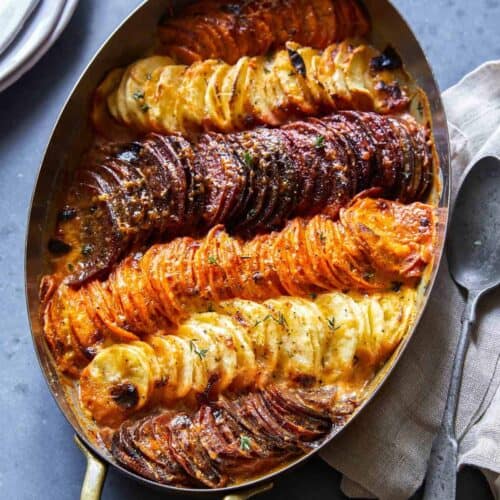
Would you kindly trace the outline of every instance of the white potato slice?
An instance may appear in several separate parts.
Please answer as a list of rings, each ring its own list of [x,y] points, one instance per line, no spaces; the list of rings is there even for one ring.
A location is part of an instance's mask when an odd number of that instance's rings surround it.
[[[229,301],[220,304],[220,309],[222,313],[230,315],[240,324],[245,328],[249,344],[251,347],[255,361],[255,368],[254,385],[259,388],[264,387],[273,375],[278,359],[278,346],[281,335],[281,327],[272,321],[270,311],[262,304],[247,300],[237,299]]]
[[[351,372],[361,332],[365,327],[365,321],[361,321],[361,312],[354,301],[346,294],[335,292],[318,296],[316,303],[324,316],[324,326],[329,337],[324,349],[322,362],[323,368],[323,380],[333,382],[340,377]]]
[[[278,324],[282,327],[282,334],[279,345],[279,357],[277,371],[280,378],[291,380],[300,379],[304,377],[312,377],[316,376],[314,362],[314,345],[311,339],[310,330],[314,321],[310,316],[310,310],[306,302],[298,299],[282,298],[271,300],[264,302],[271,312],[272,316],[270,320]]]
[[[151,394],[153,375],[150,362],[145,352],[149,346],[141,342],[136,342],[134,346],[127,344],[117,344],[102,350],[97,355],[81,374],[80,381],[80,399],[82,406],[99,422],[112,423],[130,411],[136,411],[145,406]]]
[[[192,352],[190,343],[186,340],[176,336],[176,341],[180,350],[178,380],[176,396],[179,400],[198,388],[201,387],[201,391],[206,385],[206,371],[202,365],[200,371],[200,366],[197,362],[194,352]]]
[[[417,294],[416,290],[408,287],[403,287],[397,292],[389,292],[379,295],[378,301],[383,311],[384,317],[384,330],[379,339],[380,344],[378,348],[382,357],[384,357],[392,352],[406,335],[414,319],[416,314]]]
[[[296,50],[301,56],[306,68],[306,76],[305,83],[308,88],[312,98],[316,105],[321,106],[328,99],[327,94],[317,76],[318,64],[320,57],[317,50],[307,47],[301,47]]]
[[[171,335],[167,336],[154,335],[147,338],[146,341],[152,346],[161,369],[161,382],[163,394],[166,400],[171,400],[176,398],[177,388],[179,381],[179,377],[180,367],[184,360],[181,356],[183,352],[182,348],[178,343],[177,337]]]
[[[247,74],[247,79],[251,79],[251,85],[252,91],[247,94],[247,103],[249,114],[255,117],[257,122],[275,126],[279,125],[281,121],[275,112],[276,107],[280,104],[276,101],[277,97],[274,91],[274,86],[270,84],[271,71],[269,62],[266,61],[264,57],[253,57],[249,64],[249,70]]]
[[[178,95],[175,109],[175,113],[182,130],[201,130],[205,121],[205,95],[207,90],[209,79],[215,70],[221,63],[215,60],[204,60],[206,61],[197,62],[187,68],[177,89]]]
[[[140,341],[136,341],[127,345],[132,349],[136,349],[145,356],[148,360],[150,364],[150,370],[151,374],[150,381],[150,393],[154,390],[155,385],[161,381],[162,377],[161,368],[155,353],[154,349],[147,343]]]
[[[213,73],[209,79],[205,96],[205,110],[206,118],[214,129],[221,131],[230,130],[231,128],[231,123],[225,118],[224,111],[222,107],[221,95],[224,82],[231,66],[227,64],[220,64],[213,72]]]
[[[271,70],[277,77],[286,96],[287,109],[300,111],[307,115],[314,113],[316,109],[312,97],[307,86],[304,82],[306,78],[299,74],[297,70],[293,65],[289,54],[285,49],[277,53]]]
[[[224,390],[231,384],[235,377],[237,370],[245,370],[244,366],[238,364],[237,349],[234,343],[231,328],[238,328],[238,326],[230,317],[212,312],[208,312],[195,315],[196,326],[193,330],[193,335],[197,335],[200,340],[195,344],[205,345],[208,350],[204,356],[201,356],[206,363],[209,376],[217,375],[219,378],[217,386],[220,391]]]
[[[232,108],[233,96],[235,93],[237,83],[242,66],[247,58],[241,58],[236,65],[231,66],[226,74],[219,93],[223,116],[225,121],[230,124],[231,129],[234,129],[233,118],[233,112]]]
[[[317,70],[316,74],[319,81],[325,90],[328,97],[328,102],[330,109],[341,109],[344,103],[350,103],[351,97],[349,90],[346,83],[342,63],[345,53],[342,49],[346,47],[344,44],[330,45],[322,54],[318,62]]]
[[[119,120],[116,101],[117,95],[116,90],[119,86],[124,73],[124,69],[118,68],[109,72],[105,78],[96,90],[91,111],[91,116],[92,122],[98,131],[105,133],[109,127],[117,128],[117,123],[113,121],[112,116],[115,120]]]
[[[221,322],[221,328],[227,329],[232,336],[232,344],[235,348],[236,354],[236,363],[233,378],[233,385],[234,389],[238,389],[253,386],[257,372],[257,365],[252,341],[246,330],[239,325],[236,321],[229,317],[221,316],[225,320]],[[226,360],[226,355],[224,352],[223,359]]]
[[[231,116],[233,127],[238,130],[242,130],[248,128],[247,115],[245,104],[246,95],[254,91],[253,86],[247,87],[248,82],[247,78],[249,63],[249,57],[243,57],[238,60],[235,66],[236,77],[231,91],[231,95],[229,105],[231,112]]]
[[[205,390],[211,377],[220,374],[221,346],[219,342],[214,342],[211,336],[208,332],[210,326],[203,314],[196,314],[186,321],[177,331],[177,335],[186,341],[189,345],[190,352],[193,359],[197,361],[197,368],[204,368],[205,375],[200,380],[204,380],[205,384],[201,389],[197,384],[196,390],[200,392]]]
[[[176,112],[177,102],[179,94],[178,92],[179,86],[187,69],[187,66],[177,65],[168,65],[157,69],[152,73],[150,82],[146,85],[145,92],[146,101],[150,107],[148,111],[153,129],[159,131],[172,133],[173,132],[182,131]]]
[[[343,65],[344,71],[345,81],[353,100],[353,105],[355,109],[366,110],[373,110],[375,106],[374,99],[375,94],[366,87],[365,75],[369,73],[369,68],[371,59],[379,54],[374,48],[366,45],[361,45],[354,48],[348,55]]]
[[[149,114],[153,103],[149,103],[146,98],[146,87],[156,69],[173,63],[173,60],[164,56],[154,56],[136,61],[126,69],[119,86],[116,97],[116,102],[117,112],[122,121],[133,128],[140,130],[151,130]]]

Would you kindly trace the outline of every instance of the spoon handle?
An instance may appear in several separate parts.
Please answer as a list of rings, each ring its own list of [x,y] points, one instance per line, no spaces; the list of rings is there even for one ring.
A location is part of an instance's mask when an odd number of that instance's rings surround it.
[[[458,447],[455,432],[455,419],[463,368],[469,340],[471,328],[475,319],[475,308],[478,296],[471,293],[468,298],[460,335],[456,351],[448,393],[446,404],[440,430],[434,440],[429,461],[423,500],[454,500],[456,496],[456,480]]]

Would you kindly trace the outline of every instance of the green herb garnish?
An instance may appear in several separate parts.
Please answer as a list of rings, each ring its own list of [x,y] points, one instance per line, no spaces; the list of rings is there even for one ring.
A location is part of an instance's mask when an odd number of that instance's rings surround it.
[[[139,100],[144,99],[145,94],[144,93],[142,90],[136,90],[132,95],[132,96],[135,100]]]
[[[254,159],[250,152],[249,151],[245,151],[243,158],[245,163],[248,167],[252,167],[254,164]]]
[[[324,148],[325,144],[325,137],[322,135],[318,135],[315,140],[315,147],[318,149],[320,149]]]
[[[282,312],[278,313],[278,317],[277,319],[273,317],[273,320],[281,326],[287,326],[287,322],[286,319],[282,313],[280,313]]]
[[[208,259],[209,264],[214,265],[218,264],[217,263],[217,259],[213,256],[209,256]]]
[[[240,437],[240,449],[244,451],[250,451],[251,449],[251,444],[250,439],[248,436],[242,435]]]
[[[328,325],[328,327],[333,331],[339,330],[340,326],[336,326],[336,322],[334,317],[327,319]]]
[[[255,327],[264,322],[270,319],[272,320],[281,326],[287,326],[287,322],[285,317],[284,317],[283,313],[279,312],[277,316],[278,317],[276,317],[271,314],[266,315],[263,319],[259,320],[254,323],[254,327]]]
[[[272,316],[273,315],[269,314],[262,319],[255,322],[254,327],[256,327],[260,324],[266,321],[267,320],[272,318]]]
[[[197,339],[193,339],[191,340],[190,341],[190,348],[191,352],[194,352],[200,359],[201,360],[206,357],[207,352],[208,354],[208,349],[199,349],[197,345],[196,344]]]

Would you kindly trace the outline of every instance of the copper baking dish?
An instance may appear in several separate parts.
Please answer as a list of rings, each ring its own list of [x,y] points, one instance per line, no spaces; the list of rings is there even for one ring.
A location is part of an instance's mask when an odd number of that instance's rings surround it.
[[[93,91],[109,69],[126,64],[143,54],[152,43],[156,24],[165,11],[165,0],[147,0],[130,15],[102,46],[82,75],[65,104],[56,124],[42,162],[33,195],[26,241],[26,296],[33,340],[43,374],[57,403],[76,433],[76,440],[87,458],[88,465],[82,492],[82,500],[99,499],[107,463],[145,485],[170,493],[180,493],[199,496],[246,498],[269,488],[279,474],[307,460],[317,449],[288,464],[281,469],[243,484],[213,490],[180,488],[154,483],[122,468],[106,450],[98,448],[85,428],[79,415],[57,373],[44,341],[40,323],[38,290],[41,276],[48,273],[49,265],[46,253],[47,241],[57,204],[58,188],[69,171],[76,166],[82,153],[90,143],[92,133],[86,112]],[[365,399],[348,421],[347,426],[375,395],[396,365],[412,336],[431,293],[444,246],[450,190],[450,165],[448,129],[439,89],[423,50],[406,22],[388,0],[366,0],[365,4],[371,16],[373,24],[371,40],[374,45],[382,48],[390,42],[401,55],[407,67],[428,95],[431,107],[436,148],[439,156],[442,189],[439,201],[440,222],[434,267],[430,276],[429,286],[425,287],[420,313],[412,329],[370,385]],[[323,447],[333,439],[333,434],[324,442]],[[182,0],[172,0],[174,4],[187,3]]]

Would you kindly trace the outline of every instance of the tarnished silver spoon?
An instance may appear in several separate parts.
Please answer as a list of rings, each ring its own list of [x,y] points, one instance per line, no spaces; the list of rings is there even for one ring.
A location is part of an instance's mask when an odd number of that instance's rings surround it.
[[[454,500],[456,495],[457,442],[455,434],[455,418],[465,356],[469,342],[470,332],[475,320],[476,306],[482,295],[500,285],[500,159],[493,157],[485,157],[472,166],[462,184],[453,210],[447,244],[447,252],[449,268],[452,278],[467,293],[467,300],[462,319],[462,326],[454,361],[446,405],[440,430],[434,441],[429,462],[423,500]]]

